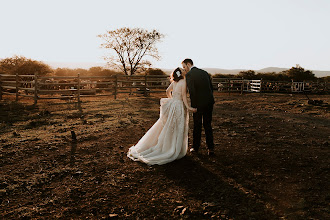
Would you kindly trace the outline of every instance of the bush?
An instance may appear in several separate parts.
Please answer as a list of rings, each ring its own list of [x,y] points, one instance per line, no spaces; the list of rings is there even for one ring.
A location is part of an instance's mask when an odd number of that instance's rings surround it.
[[[166,74],[163,70],[156,68],[157,69],[150,68],[146,70],[145,74],[148,75],[166,75]]]
[[[304,70],[304,68],[303,68],[298,65],[296,67],[292,67],[291,69],[281,72],[285,74],[286,74],[288,78],[296,81],[313,80],[318,79],[314,76],[316,75],[311,72],[313,71],[308,70]]]
[[[52,73],[53,69],[48,65],[40,61],[29,59],[23,56],[12,56],[14,57],[7,58],[0,60],[0,74],[7,74],[14,75],[17,73],[20,75],[33,75],[37,73],[41,76],[47,75]]]

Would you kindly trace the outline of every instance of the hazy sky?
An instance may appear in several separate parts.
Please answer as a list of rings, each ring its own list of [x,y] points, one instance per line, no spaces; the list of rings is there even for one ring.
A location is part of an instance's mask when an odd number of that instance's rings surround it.
[[[272,66],[289,68],[298,64],[307,69],[320,70],[330,70],[330,0],[177,0],[168,0],[164,1],[150,0],[23,0],[0,0],[0,58],[10,57],[15,54],[38,60],[58,62],[104,62],[102,57],[107,51],[99,47],[102,41],[96,35],[121,27],[139,27],[151,30],[156,29],[167,36],[158,46],[162,60],[153,62],[155,67],[168,68],[173,68],[179,65],[184,58],[192,58],[198,67],[259,69]]]

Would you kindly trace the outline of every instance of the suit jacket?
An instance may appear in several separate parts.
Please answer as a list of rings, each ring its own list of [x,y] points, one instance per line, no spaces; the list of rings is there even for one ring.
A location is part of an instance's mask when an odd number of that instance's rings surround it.
[[[190,95],[191,102],[191,106],[195,108],[201,108],[209,106],[214,104],[213,88],[211,79],[208,73],[205,71],[201,69],[194,67],[186,74],[186,79],[187,85]]]

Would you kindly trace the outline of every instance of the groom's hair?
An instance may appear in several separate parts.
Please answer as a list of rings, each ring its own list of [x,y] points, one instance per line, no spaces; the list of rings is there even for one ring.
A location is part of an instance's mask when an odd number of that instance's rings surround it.
[[[193,61],[191,59],[187,58],[181,62],[187,64],[188,64],[188,63],[192,65],[193,65]]]

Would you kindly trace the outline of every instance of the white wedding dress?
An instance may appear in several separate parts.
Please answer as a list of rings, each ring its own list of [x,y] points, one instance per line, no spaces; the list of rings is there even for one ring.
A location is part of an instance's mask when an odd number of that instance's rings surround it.
[[[172,82],[168,89],[169,91],[172,90],[172,97],[168,98],[160,98],[160,117],[157,121],[138,142],[135,146],[130,147],[127,156],[135,161],[140,161],[149,165],[160,165],[168,163],[181,158],[186,155],[188,147],[188,122],[189,120],[187,96],[186,79],[182,79],[177,82]]]

